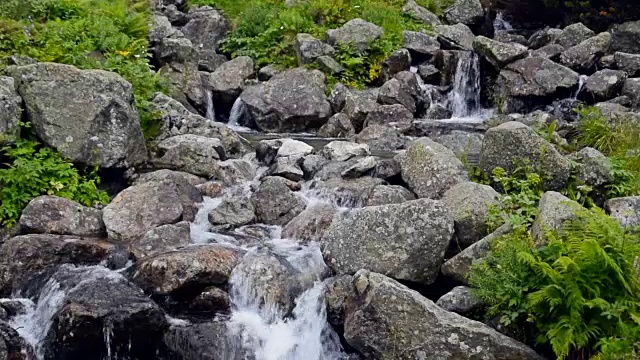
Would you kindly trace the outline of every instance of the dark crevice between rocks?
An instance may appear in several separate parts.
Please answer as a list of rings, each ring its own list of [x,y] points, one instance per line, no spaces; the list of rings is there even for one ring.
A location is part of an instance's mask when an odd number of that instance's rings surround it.
[[[453,279],[440,274],[432,284],[428,285],[423,284],[409,281],[405,280],[397,280],[402,284],[418,292],[423,296],[435,302],[442,296],[452,290],[454,287],[463,285]]]

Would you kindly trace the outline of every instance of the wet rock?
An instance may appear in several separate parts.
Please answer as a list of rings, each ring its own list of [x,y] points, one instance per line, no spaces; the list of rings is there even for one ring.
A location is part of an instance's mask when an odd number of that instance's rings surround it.
[[[535,50],[546,46],[552,43],[555,43],[560,36],[564,31],[560,29],[547,27],[537,31],[532,34],[528,40],[528,47]],[[592,34],[581,40],[576,43],[576,44],[583,40],[594,35]],[[557,44],[563,48],[564,50],[564,46]]]
[[[461,182],[450,189],[445,193],[442,199],[443,203],[453,215],[457,241],[460,249],[464,249],[476,242],[480,240],[487,235],[487,224],[491,207],[498,205],[498,194],[494,189],[489,186],[471,182]]]
[[[551,191],[547,191],[541,198],[538,205],[538,215],[532,227],[531,232],[534,241],[537,246],[542,246],[546,244],[547,240],[547,233],[553,231],[561,232],[565,222],[576,219],[579,213],[585,209],[578,203],[557,192]]]
[[[226,323],[220,320],[211,320],[206,322],[190,323],[173,326],[165,333],[163,340],[164,350],[167,352],[170,359],[182,359],[217,360],[224,356],[223,359],[234,360],[242,360],[245,354],[232,354],[228,352],[227,335],[228,328]]]
[[[346,69],[337,61],[331,57],[326,55],[321,55],[323,56],[318,57],[315,62],[317,63],[321,71],[327,74],[334,75],[343,73]]]
[[[592,103],[603,101],[613,98],[620,95],[622,88],[627,77],[626,73],[622,71],[606,69],[598,71],[589,77],[586,81],[583,88],[578,97],[582,100]]]
[[[592,148],[586,147],[576,153],[576,160],[578,164],[576,168],[576,179],[581,183],[597,188],[613,182],[613,178],[611,174],[612,167],[608,158],[603,154],[597,150]]]
[[[616,52],[614,55],[615,63],[618,69],[626,72],[629,77],[634,77],[640,75],[640,54],[631,54],[620,52]]]
[[[496,167],[501,167],[509,173],[526,161],[536,172],[545,176],[544,187],[549,190],[558,190],[564,188],[569,179],[571,171],[571,163],[556,150],[554,146],[535,133],[533,129],[521,123],[512,121],[490,129],[486,132],[480,156],[479,166],[481,170],[491,174]]]
[[[331,46],[324,43],[310,34],[300,33],[296,35],[294,47],[298,61],[298,65],[301,66],[312,63],[321,56],[326,55],[332,56],[336,52]]]
[[[454,25],[441,25],[436,27],[435,30],[438,36],[438,40],[442,46],[443,49],[456,50],[466,50],[470,51],[473,50],[473,42],[475,37],[473,33],[469,28],[469,27],[461,23],[458,23]]]
[[[304,201],[296,194],[290,191],[284,179],[277,177],[268,177],[263,179],[257,191],[252,195],[251,199],[254,205],[257,222],[273,225],[284,225],[303,211],[306,205]]]
[[[327,281],[327,289],[325,297],[325,301],[327,306],[327,321],[334,326],[342,326],[344,323],[344,313],[347,306],[346,301],[348,297],[352,296],[355,290],[352,284],[353,280],[353,276],[349,275],[341,275],[328,280]]]
[[[107,357],[111,354],[127,354],[133,358],[148,358],[149,354],[154,354],[165,330],[168,326],[164,314],[156,304],[119,274],[100,267],[88,268],[76,268],[65,265],[53,275],[45,287],[53,287],[56,282],[62,293],[57,303],[50,304],[58,307],[53,316],[53,324],[49,329],[44,342],[46,359],[62,359],[85,358],[98,359]]]
[[[561,53],[564,52],[564,48],[558,44],[549,44],[531,52],[531,56],[540,57],[554,61],[559,61]]]
[[[577,45],[569,48],[561,54],[560,59],[561,63],[566,66],[577,71],[583,72],[587,72],[593,69],[599,60],[609,49],[611,41],[611,34],[604,32],[593,37],[583,41]]]
[[[566,26],[553,42],[557,43],[567,49],[577,45],[583,41],[595,36],[594,32],[583,24],[581,23],[577,23]]]
[[[148,231],[160,225],[172,224],[182,220],[184,209],[176,184],[169,181],[162,182],[150,182],[130,187],[119,193],[103,211],[103,220],[106,226],[109,238],[119,241],[129,242],[144,234]]]
[[[380,38],[384,32],[383,28],[367,21],[357,18],[349,21],[341,27],[337,29],[329,29],[326,34],[327,41],[331,46],[349,45],[353,46],[355,51],[360,52],[364,52],[370,48],[370,43]]]
[[[259,130],[267,132],[294,132],[317,128],[323,125],[331,115],[331,107],[325,96],[325,75],[317,70],[309,70],[302,68],[297,68],[280,73],[271,78],[268,82],[247,88],[241,95],[242,100],[246,103],[248,109]]]
[[[181,28],[186,38],[190,39],[196,48],[209,49],[217,50],[219,46],[220,41],[223,40],[230,28],[230,26],[221,12],[205,5],[204,7],[195,8],[189,11],[187,24]]]
[[[437,120],[448,119],[452,117],[452,111],[448,109],[444,106],[440,104],[434,104],[433,106],[428,109],[424,117],[424,118],[432,120]]]
[[[50,63],[40,63],[32,65],[17,67],[11,70],[15,85],[26,106],[26,113],[36,133],[43,143],[59,151],[62,155],[75,163],[97,165],[103,168],[123,168],[137,165],[146,160],[146,150],[145,141],[139,122],[139,116],[134,105],[133,91],[131,85],[115,73],[98,70],[80,70],[72,66]]]
[[[468,313],[478,308],[481,304],[481,302],[475,298],[472,292],[472,289],[465,286],[457,286],[437,300],[436,305],[448,311],[460,314]]]
[[[403,31],[403,47],[409,50],[414,53],[425,55],[429,55],[434,53],[440,49],[440,44],[435,37],[429,35],[425,33],[420,32],[408,31]]]
[[[563,122],[572,123],[579,121],[579,117],[576,110],[585,104],[581,100],[570,98],[563,99],[554,101],[550,105],[545,108],[545,111],[549,113],[556,119],[561,123]]]
[[[71,200],[54,196],[40,196],[30,201],[23,211],[19,221],[23,233],[41,233],[65,235],[71,235],[91,237],[99,237],[106,236],[106,231],[105,226],[102,220],[102,211],[97,209],[89,208],[81,205]]]
[[[159,158],[153,161],[155,166],[181,171],[208,178],[213,176],[219,172],[218,164],[219,160],[225,160],[226,154],[224,146],[220,139],[188,134],[171,137],[159,143],[158,146]]]
[[[189,222],[184,221],[176,224],[163,225],[149,231],[139,238],[133,241],[129,246],[129,250],[138,260],[188,245],[190,242],[190,226]]]
[[[473,41],[473,49],[481,55],[495,67],[499,69],[512,62],[528,56],[528,51],[527,47],[517,44],[504,43],[482,36],[477,36]]]
[[[359,160],[354,164],[342,172],[341,175],[344,178],[357,178],[366,174],[370,171],[376,167],[377,161],[375,157],[369,156]]]
[[[619,221],[623,225],[621,226],[632,228],[640,226],[640,196],[631,196],[629,197],[624,197],[611,199],[606,202],[605,207],[610,216]]]
[[[218,171],[213,178],[221,182],[227,186],[232,186],[251,180],[255,177],[256,170],[256,166],[249,161],[241,159],[231,159],[218,163]]]
[[[296,182],[302,180],[304,176],[303,170],[299,167],[298,163],[298,159],[293,158],[277,158],[275,163],[268,170],[265,175],[268,176],[279,176],[292,181]]]
[[[391,124],[391,126],[379,125],[373,125],[365,127],[355,138],[356,142],[368,145],[370,150],[382,152],[393,152],[398,149],[402,149],[406,147],[407,143],[409,143],[409,139],[401,136],[399,130],[405,131],[407,128],[406,124]]]
[[[319,155],[308,155],[303,158],[301,165],[301,169],[303,170],[305,180],[306,179],[310,179],[328,162],[323,156]]]
[[[435,281],[444,257],[445,250],[453,234],[453,218],[443,205],[436,200],[422,199],[395,204],[367,207],[343,213],[341,217],[335,219],[321,243],[324,257],[328,265],[338,274],[352,274],[363,268],[375,270],[397,279],[427,284]]]
[[[254,207],[250,200],[241,196],[234,197],[236,196],[223,199],[219,206],[210,211],[208,215],[209,222],[214,225],[228,225],[232,227],[236,227],[253,223],[255,219]]]
[[[0,321],[0,357],[4,359],[17,360],[26,360],[34,358],[36,356],[30,344],[14,329],[7,323],[3,321]]]
[[[484,19],[484,10],[480,1],[478,0],[456,0],[453,5],[444,11],[444,16],[448,24],[456,24],[460,23],[471,26],[480,24]]]
[[[395,185],[379,185],[375,186],[372,192],[367,200],[366,206],[373,206],[393,204],[397,204],[416,199],[415,195],[406,189],[401,186]]]
[[[226,62],[218,67],[214,72],[207,76],[205,86],[211,90],[214,103],[221,104],[230,108],[242,91],[246,80],[255,76],[254,63],[250,57],[246,56],[239,56],[230,61]]]
[[[391,125],[396,124],[402,127],[409,127],[413,121],[413,116],[412,112],[402,105],[398,104],[392,105],[383,105],[372,111],[368,114],[363,127],[367,127],[373,125]]]
[[[345,141],[333,141],[324,146],[322,150],[322,154],[326,159],[330,160],[341,161],[345,161],[358,156],[365,156],[370,155],[369,147],[365,144],[359,144],[351,142]]]
[[[418,73],[425,83],[432,84],[438,84],[440,79],[440,72],[435,66],[430,64],[420,65],[418,68]]]
[[[407,184],[409,188],[421,198],[426,198],[437,199],[443,196],[446,191],[458,183],[468,179],[467,171],[462,163],[451,150],[427,138],[421,138],[413,143],[404,154],[398,156],[402,171],[402,178]]]
[[[365,121],[368,114],[378,108],[377,102],[379,95],[378,91],[373,92],[371,91],[351,91],[346,94],[345,99],[344,106],[342,110],[344,114],[348,116],[356,133],[362,130]]]
[[[9,77],[0,76],[0,108],[3,109],[0,115],[0,145],[5,141],[4,137],[16,137],[19,133],[18,123],[20,118],[22,100],[15,90],[13,78]]]
[[[486,256],[490,249],[491,245],[494,241],[511,232],[511,228],[509,224],[504,224],[492,233],[488,235],[484,238],[463,250],[459,253],[444,263],[441,268],[441,271],[443,275],[451,278],[463,284],[468,285],[467,275],[472,265]]]
[[[186,312],[190,315],[196,315],[196,316],[212,318],[221,313],[226,313],[230,312],[231,306],[231,300],[229,296],[226,292],[219,288],[211,286],[206,288],[195,298],[189,302]]]
[[[612,50],[617,51],[635,54],[640,54],[640,21],[630,21],[614,27],[612,34]]]
[[[327,123],[320,128],[317,134],[322,137],[349,137],[355,135],[355,131],[353,127],[352,123],[348,116],[343,113],[337,113],[330,118]]]
[[[81,265],[91,265],[99,263],[114,251],[115,246],[105,241],[97,239],[45,234],[33,234],[29,235],[17,236],[6,241],[0,248],[0,290],[3,295],[8,295],[13,291],[24,290],[30,282],[38,277],[50,275],[50,271],[60,264],[67,263]]]
[[[283,139],[265,140],[260,141],[256,148],[256,157],[262,164],[269,165],[273,164],[276,159],[281,158],[285,158],[298,159],[313,153],[314,151],[313,147],[301,141],[287,138],[281,138]]]
[[[338,211],[336,207],[330,204],[321,202],[309,205],[305,210],[283,227],[282,234],[283,238],[295,240],[303,243],[314,242],[318,242],[324,235],[331,224],[335,215]]]
[[[402,9],[402,14],[407,15],[413,18],[433,27],[441,24],[438,16],[421,6],[414,0],[408,0]]]
[[[161,253],[152,257],[148,257],[137,263],[131,280],[148,293],[154,295],[173,295],[199,288],[203,289],[209,286],[226,284],[229,279],[231,273],[243,254],[240,250],[217,244],[212,245],[195,245],[186,247],[182,249]]]
[[[390,105],[399,104],[403,106],[413,114],[417,109],[415,100],[407,87],[402,84],[399,80],[394,78],[384,83],[379,92],[378,101],[383,104]]]
[[[410,359],[430,358],[445,359],[473,359],[490,354],[493,358],[502,360],[513,359],[542,359],[533,350],[479,322],[467,319],[457,314],[446,311],[418,293],[383,275],[361,269],[354,277],[353,284],[356,292],[347,299],[350,305],[345,312],[344,336],[347,342],[367,358],[385,359],[394,357],[398,350],[398,344],[403,344],[403,358]]]

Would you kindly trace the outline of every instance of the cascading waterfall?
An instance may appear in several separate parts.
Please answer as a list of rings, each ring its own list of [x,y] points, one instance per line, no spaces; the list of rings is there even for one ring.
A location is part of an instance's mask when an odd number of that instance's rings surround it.
[[[245,113],[246,109],[246,105],[242,99],[239,96],[234,102],[231,109],[229,117],[228,124],[231,127],[237,127],[241,125],[239,123]]]
[[[212,91],[210,90],[206,90],[206,114],[205,116],[208,120],[215,121],[216,118],[215,109],[213,102],[213,98]]]
[[[481,84],[480,81],[480,66],[478,57],[474,52],[460,52],[456,68],[453,86],[447,98],[447,103],[448,107],[452,112],[452,117],[457,118],[461,118],[478,116],[481,110],[480,97]]]
[[[573,95],[572,99],[575,101],[582,90],[585,84],[588,77],[587,75],[580,75],[579,78],[579,82],[578,87],[576,91]]]

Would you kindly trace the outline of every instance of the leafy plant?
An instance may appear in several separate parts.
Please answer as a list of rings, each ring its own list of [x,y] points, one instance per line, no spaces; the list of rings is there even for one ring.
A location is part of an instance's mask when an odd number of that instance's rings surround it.
[[[530,167],[517,167],[509,176],[504,169],[499,167],[493,170],[493,180],[499,187],[502,192],[500,196],[498,205],[491,206],[489,210],[488,230],[492,231],[496,229],[504,223],[508,222],[516,228],[522,227],[526,228],[534,221],[537,214],[537,205],[543,193],[542,186],[543,181],[541,176],[532,171]]]

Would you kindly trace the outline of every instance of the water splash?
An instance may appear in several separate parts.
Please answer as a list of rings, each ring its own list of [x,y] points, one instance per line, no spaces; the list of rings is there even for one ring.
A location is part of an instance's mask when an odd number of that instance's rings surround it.
[[[205,116],[208,120],[215,121],[216,117],[213,99],[212,91],[210,90],[206,90],[206,114]]]
[[[579,78],[579,82],[578,87],[572,98],[574,100],[576,100],[583,88],[588,78],[588,76],[586,75],[580,75]]]
[[[457,118],[470,117],[474,116],[480,113],[481,108],[480,101],[480,73],[479,58],[474,52],[460,52],[456,68],[453,87],[447,98],[448,107],[452,112],[452,116]]]

